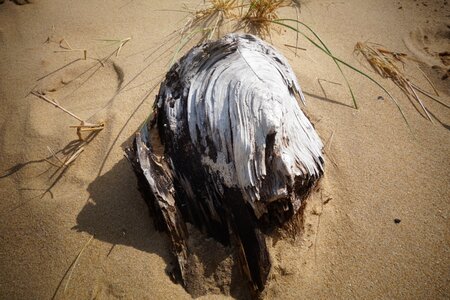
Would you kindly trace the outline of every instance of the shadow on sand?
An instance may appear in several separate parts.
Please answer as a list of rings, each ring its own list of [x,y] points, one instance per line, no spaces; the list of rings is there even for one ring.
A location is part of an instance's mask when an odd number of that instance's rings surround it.
[[[155,230],[146,204],[137,190],[137,185],[135,176],[128,162],[124,157],[108,172],[100,176],[89,185],[87,190],[90,194],[90,199],[77,216],[77,224],[73,229],[79,231],[83,231],[95,236],[96,239],[110,243],[112,246],[108,255],[113,251],[115,245],[126,245],[144,251],[157,254],[162,257],[169,267],[173,260],[169,249],[169,242],[165,235],[160,233]]]
[[[146,203],[138,191],[136,177],[128,160],[124,157],[109,171],[98,177],[88,187],[90,198],[77,217],[77,224],[73,229],[91,234],[97,239],[112,244],[109,254],[114,250],[115,245],[126,245],[150,253],[158,254],[166,263],[165,273],[173,279],[173,272],[176,261],[170,250],[170,242],[166,234],[156,231]],[[204,295],[210,292],[230,294],[234,297],[240,299],[248,299],[248,292],[246,291],[236,264],[231,267],[230,282],[218,284],[210,281],[217,280],[215,273],[229,256],[228,250],[224,252],[217,242],[202,235],[194,234],[195,238],[190,240],[192,253],[196,258],[192,263],[193,273],[197,271],[196,261],[201,262],[200,270],[203,275],[192,274],[192,282],[188,282],[186,288],[193,297]]]

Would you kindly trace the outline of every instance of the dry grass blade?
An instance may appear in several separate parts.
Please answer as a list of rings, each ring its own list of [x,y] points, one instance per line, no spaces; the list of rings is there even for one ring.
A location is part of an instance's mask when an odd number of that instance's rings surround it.
[[[32,91],[31,94],[43,100],[48,103],[54,105],[56,109],[57,108],[61,110],[72,117],[81,122],[81,124],[76,126],[69,126],[72,128],[77,128],[77,134],[80,140],[83,140],[81,133],[83,131],[98,131],[103,129],[104,127],[104,123],[100,122],[101,123],[90,123],[86,121],[81,118],[63,107],[55,100],[49,98],[44,94],[36,91]]]
[[[81,122],[85,124],[84,120],[79,117],[73,113],[64,108],[55,100],[53,100],[49,98],[42,93],[34,91],[32,91],[31,94],[53,105],[57,108]]]
[[[278,9],[285,7],[294,7],[298,16],[300,4],[298,0],[252,0],[248,1],[244,0],[208,0],[203,6],[196,10],[189,9],[185,6],[182,12],[187,12],[191,15],[183,28],[180,29],[180,39],[179,46],[175,52],[171,65],[175,60],[179,51],[188,43],[192,41],[201,42],[207,41],[215,37],[221,38],[221,28],[228,24],[232,24],[235,28],[242,29],[250,33],[255,34],[263,38],[270,35],[271,30],[276,26],[272,21],[278,18]],[[292,46],[296,53],[298,49],[303,49],[298,47],[298,36],[297,34],[296,46]],[[199,39],[193,37],[200,35]]]
[[[445,103],[441,100],[439,99],[435,96],[424,90],[416,85],[412,83],[411,82],[412,87],[417,91],[418,91],[424,95],[427,96],[445,107],[450,109],[450,105],[449,105]]]
[[[337,164],[333,154],[332,153],[331,147],[333,139],[335,132],[336,131],[332,131],[330,137],[326,143],[324,147],[324,151],[328,156],[328,157],[332,163],[336,168],[338,168],[338,164]]]
[[[83,59],[86,60],[87,58],[87,50],[85,49],[75,49],[71,46],[67,40],[63,38],[59,43],[60,48],[64,49],[62,50],[56,50],[54,51],[55,53],[60,52],[82,52],[83,54]]]
[[[73,273],[75,268],[76,268],[78,261],[80,258],[82,254],[86,248],[92,240],[94,237],[95,236],[91,236],[91,238],[87,241],[78,254],[75,259],[68,277],[66,284],[64,288],[64,294],[65,294],[68,287]]]
[[[61,164],[57,167],[60,167],[64,165],[64,163],[56,154],[53,150],[53,149],[48,146],[47,147],[48,151],[51,153],[52,157],[53,157]],[[47,160],[50,163],[54,165],[54,164]]]
[[[210,0],[208,6],[199,9],[194,11],[186,9],[192,16],[188,20],[187,22],[181,31],[181,35],[188,33],[196,28],[208,29],[203,36],[201,40],[208,40],[212,38],[217,31],[218,38],[220,35],[220,28],[223,24],[226,19],[233,19],[237,17],[237,13],[236,10],[244,6],[240,1],[236,0]]]
[[[375,44],[358,42],[355,46],[355,52],[358,54],[362,54],[376,73],[385,78],[392,80],[410,99],[414,99],[420,106],[428,119],[433,122],[428,110],[416,92],[418,91],[439,103],[448,107],[448,106],[427,92],[417,86],[418,85],[413,84],[404,72],[399,66],[401,63],[403,67],[406,59],[416,62],[418,61],[409,57],[404,53],[390,51],[382,47],[375,47]],[[428,78],[426,79],[430,82]]]
[[[120,44],[118,48],[116,53],[116,57],[118,57],[122,48],[127,42],[131,40],[131,37],[127,38],[122,40],[120,40]]]
[[[251,33],[256,34],[262,37],[270,36],[271,32],[274,28],[275,23],[273,21],[279,19],[278,12],[280,8],[287,7],[291,7],[295,8],[296,14],[296,19],[298,20],[300,9],[300,2],[297,0],[251,0],[247,12],[242,16],[240,21],[244,27]],[[297,32],[296,39],[296,47],[298,47],[298,40],[299,36]]]
[[[85,149],[85,145],[87,145],[98,132],[104,128],[104,123],[90,123],[84,120],[75,114],[71,112],[63,107],[55,100],[51,99],[44,94],[36,91],[32,91],[31,94],[39,98],[61,110],[72,117],[80,122],[82,124],[74,126],[69,126],[72,128],[76,128],[77,132],[78,140],[75,147],[71,147],[71,148],[67,155],[64,159],[59,158],[55,152],[49,147],[46,147],[52,156],[56,161],[56,163],[51,161],[47,158],[45,159],[48,163],[57,168],[56,170],[50,178],[57,176],[55,181],[49,186],[41,196],[42,198],[47,192],[51,193],[51,189],[59,180],[67,169],[79,156]],[[85,140],[81,133],[87,130],[89,133]]]
[[[226,19],[230,20],[237,18],[237,14],[236,10],[243,7],[243,3],[238,0],[210,0],[208,5],[196,10],[192,10],[186,7],[182,12],[187,12],[191,15],[186,23],[179,31],[180,35],[180,39],[171,61],[170,66],[176,61],[178,53],[190,42],[193,41],[195,36],[200,35],[200,39],[195,41],[198,42],[206,41],[213,38],[216,33],[218,38],[221,36],[220,29]]]
[[[320,224],[321,216],[323,212],[324,208],[323,206],[324,206],[323,194],[322,189],[320,194],[321,202],[321,207],[320,211],[315,210],[314,209],[313,214],[317,215],[317,220],[316,231],[314,241],[314,260],[316,264],[317,262],[317,247],[318,239]]]
[[[115,44],[119,44],[119,45],[113,53],[117,54],[116,55],[116,57],[118,57],[123,46],[131,40],[131,37],[127,37],[129,38],[121,39],[96,39],[99,41]]]
[[[199,21],[210,17],[210,16],[215,14],[219,12],[223,13],[225,17],[229,18],[235,16],[234,9],[239,7],[240,5],[237,0],[210,0],[210,6],[206,8],[202,9],[200,9],[194,12],[195,20]]]
[[[432,82],[422,69],[418,66],[417,67],[417,68],[422,74],[427,81],[429,83],[433,90],[435,94],[435,95],[440,96],[436,88]]]
[[[51,299],[55,299],[62,284],[67,275],[69,274],[66,284],[64,288],[63,294],[65,294],[67,289],[74,270],[82,254],[94,237],[95,236],[91,236],[91,237],[84,245],[78,254],[72,262],[62,278],[59,283]]]
[[[44,197],[48,193],[53,197],[51,190],[58,182],[62,177],[71,165],[79,156],[85,149],[88,144],[93,140],[98,133],[98,131],[91,131],[86,137],[85,139],[71,142],[63,149],[55,153],[50,147],[47,147],[48,151],[52,154],[52,157],[56,160],[56,164],[47,158],[43,159],[56,168],[56,169],[53,173],[48,179],[56,178],[45,190],[40,197]],[[59,158],[57,155],[61,152],[64,154],[64,158]]]
[[[68,127],[72,128],[76,128],[78,132],[79,131],[81,132],[88,131],[98,131],[103,129],[104,127],[104,123],[100,123],[96,124],[89,124],[73,125]]]
[[[281,0],[251,0],[249,7],[246,13],[242,16],[241,20],[243,25],[250,33],[254,33],[262,37],[269,36],[274,24],[273,21],[279,18],[277,10],[278,11],[281,7],[285,7],[291,5],[291,1]]]
[[[81,147],[75,152],[64,162],[64,166],[67,166],[73,162],[81,153],[82,152],[84,151],[84,147]]]
[[[54,174],[55,174],[66,167],[68,167],[71,163],[75,161],[78,156],[84,151],[84,146],[80,146],[79,148],[75,150],[72,154],[65,159],[65,161],[61,160],[53,151],[50,147],[47,147],[50,152],[51,153],[53,158],[55,158],[58,163],[55,163],[50,160],[46,158],[44,158],[45,161],[58,169],[57,170]]]
[[[344,73],[342,69],[340,64],[344,65],[366,77],[376,84],[386,92],[392,99],[396,104],[396,101],[385,88],[384,88],[377,82],[371,78],[371,77],[336,57],[333,54],[318,35],[313,29],[306,24],[300,21],[293,19],[278,19],[271,22],[282,26],[294,31],[302,36],[317,48],[324,52],[327,55],[332,58],[337,67],[345,81],[353,100],[354,108],[357,109],[358,107],[355,96],[347,78]],[[317,39],[318,43],[312,39],[307,35],[303,32],[298,29],[299,24],[304,27]],[[292,26],[285,22],[295,22],[296,27]],[[403,113],[399,107],[399,109],[403,117],[404,117]],[[406,117],[405,119],[407,124]]]

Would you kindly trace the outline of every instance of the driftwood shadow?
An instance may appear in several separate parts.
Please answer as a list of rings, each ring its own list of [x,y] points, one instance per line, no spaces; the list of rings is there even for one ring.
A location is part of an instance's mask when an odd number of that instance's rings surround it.
[[[126,245],[144,251],[157,254],[164,259],[168,266],[166,272],[170,270],[172,259],[169,249],[169,241],[163,234],[159,233],[155,230],[146,204],[141,197],[137,189],[136,178],[127,160],[123,158],[109,171],[95,179],[88,187],[88,191],[90,195],[89,199],[84,207],[77,216],[77,225],[72,229],[92,234],[97,239],[111,244],[110,254],[116,245]]]
[[[89,185],[87,189],[90,195],[89,200],[77,216],[77,225],[71,229],[92,234],[96,239],[112,244],[108,255],[113,251],[116,245],[126,245],[150,253],[158,254],[166,263],[165,273],[176,283],[173,272],[176,261],[170,249],[171,245],[165,232],[159,232],[155,229],[152,217],[149,212],[148,208],[138,189],[136,177],[128,160],[124,157],[109,171],[100,176]],[[213,283],[203,282],[206,286],[193,282],[191,287],[186,287],[187,291],[194,297],[209,294],[212,290],[213,294],[224,292],[238,299],[248,299],[249,296],[242,282],[242,276],[239,272],[237,265],[233,265],[229,283],[228,288],[221,286],[214,287]],[[204,236],[197,236],[192,242],[197,244],[193,249],[193,253],[198,258],[206,277],[213,277],[216,268],[228,256],[224,253],[219,254],[210,252],[216,243]],[[195,282],[195,274],[192,278]],[[197,266],[193,266],[194,271]]]

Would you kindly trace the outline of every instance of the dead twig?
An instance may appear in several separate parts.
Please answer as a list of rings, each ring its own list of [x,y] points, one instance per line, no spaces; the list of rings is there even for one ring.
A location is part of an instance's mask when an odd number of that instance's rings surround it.
[[[64,163],[55,153],[48,145],[47,148],[48,150],[52,156],[53,157],[60,163],[59,165],[52,163],[49,159],[45,158],[46,161],[51,164],[59,168],[61,168],[64,164]]]
[[[84,150],[84,146],[80,146],[80,148],[79,148],[69,157],[67,159],[63,164],[63,166],[69,166]]]
[[[84,124],[86,123],[85,121],[73,113],[64,108],[55,100],[50,99],[47,97],[42,93],[34,91],[32,91],[31,94],[45,101],[50,104],[54,105],[57,108],[61,110],[67,114],[71,116]]]
[[[69,126],[72,128],[76,128],[77,130],[77,134],[80,140],[83,140],[81,133],[83,131],[99,131],[103,129],[104,128],[104,124],[103,122],[97,123],[90,123],[84,120],[78,116],[61,106],[56,100],[48,98],[45,94],[36,91],[32,91],[31,94],[39,98],[61,110],[72,117],[81,122],[81,124],[79,125],[73,126]]]
[[[74,49],[64,37],[61,41],[60,39],[59,46],[64,50],[56,50],[54,51],[55,53],[60,52],[82,52],[83,54],[83,59],[86,60],[87,58],[87,50],[85,49]],[[65,41],[65,45],[63,44]]]

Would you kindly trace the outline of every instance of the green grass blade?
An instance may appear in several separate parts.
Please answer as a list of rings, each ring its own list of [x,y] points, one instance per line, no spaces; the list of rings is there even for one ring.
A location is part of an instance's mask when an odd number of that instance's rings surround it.
[[[400,112],[408,127],[410,128],[409,124],[403,111],[396,100],[380,83],[364,72],[344,61],[334,56],[329,50],[323,42],[321,42],[322,46],[317,43],[308,36],[301,31],[299,31],[294,27],[280,21],[285,20],[290,20],[296,22],[298,20],[288,19],[281,19],[272,21],[272,22],[280,25],[300,33],[300,34],[317,48],[324,52],[327,55],[333,59],[340,69],[339,63],[362,75],[371,81],[384,91],[391,99],[394,103]],[[308,28],[314,35],[319,41],[321,41],[317,34],[314,33],[311,28],[302,22],[298,21],[301,24]]]
[[[298,24],[299,24],[307,28],[317,39],[323,47],[325,51],[326,52],[331,56],[341,74],[342,75],[351,95],[353,103],[355,109],[358,109],[358,106],[353,91],[349,82],[343,71],[338,63],[334,58],[331,52],[326,45],[322,40],[309,26],[302,22],[294,19],[279,19],[272,21],[275,23],[283,26],[287,26],[288,28],[292,29],[306,37],[306,35],[302,33],[298,30]],[[291,27],[291,26],[284,23],[282,22],[284,21],[288,21],[295,22],[297,26],[297,28]],[[308,38],[308,40],[310,40],[311,41],[312,40]]]

